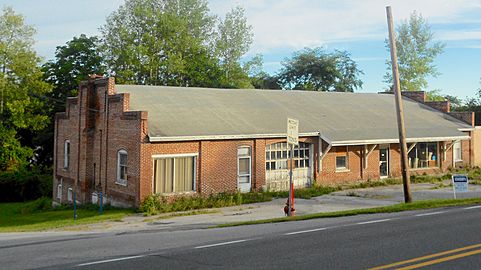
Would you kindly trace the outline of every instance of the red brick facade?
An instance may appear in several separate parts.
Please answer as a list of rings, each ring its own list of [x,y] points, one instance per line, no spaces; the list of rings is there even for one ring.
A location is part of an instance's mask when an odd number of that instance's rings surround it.
[[[107,79],[93,79],[80,85],[78,98],[68,98],[66,112],[56,114],[55,131],[54,184],[53,199],[62,203],[68,202],[68,189],[71,188],[80,203],[88,203],[92,201],[92,193],[103,192],[106,202],[120,206],[138,206],[145,197],[154,192],[154,157],[172,156],[185,154],[195,156],[195,191],[190,193],[205,194],[236,191],[239,187],[237,182],[238,163],[237,148],[249,146],[251,152],[251,190],[263,190],[266,186],[266,146],[281,142],[285,142],[285,138],[272,139],[214,140],[171,142],[149,142],[147,121],[148,112],[129,111],[129,94],[114,94],[114,78]],[[325,155],[319,167],[320,152],[325,152],[328,146],[326,142],[322,142],[322,151],[319,151],[320,141],[319,137],[306,137],[299,140],[311,145],[310,169],[312,173],[312,181],[324,185],[340,184],[350,182],[380,179],[379,156],[379,144],[373,150],[371,145],[334,146]],[[426,169],[413,169],[410,173],[437,173],[453,166],[452,157],[452,147],[447,150],[445,156],[442,150],[452,142],[438,142],[438,166]],[[400,177],[400,155],[397,144],[383,145],[389,149],[389,177]],[[127,182],[123,183],[118,181],[118,154],[120,150],[127,152]],[[462,163],[472,164],[471,141],[462,141]],[[336,156],[348,156],[346,169],[336,171]],[[70,143],[69,166],[64,169],[64,146],[67,139]],[[59,183],[62,191],[61,198],[57,200]],[[366,160],[365,154],[372,150]]]

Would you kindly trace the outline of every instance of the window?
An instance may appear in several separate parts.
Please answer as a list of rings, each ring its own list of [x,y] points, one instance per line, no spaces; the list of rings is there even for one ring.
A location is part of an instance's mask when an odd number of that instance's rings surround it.
[[[438,147],[438,142],[431,142],[427,143],[423,142],[418,142],[415,146],[408,154],[408,160],[410,167],[414,169],[419,168],[424,168],[435,167],[439,165],[437,165],[438,155],[437,151]]]
[[[462,148],[461,141],[455,141],[453,145],[453,158],[454,162],[457,162],[462,161]]]
[[[344,147],[336,147],[336,170],[339,171],[348,170],[348,147],[346,146]]]
[[[274,143],[276,144],[266,145],[266,171],[283,170],[288,170],[288,161],[290,157],[290,147],[285,143]],[[294,147],[294,153],[293,157],[294,163],[294,168],[308,168],[310,165],[309,158],[310,160],[310,144],[301,142],[300,141],[299,145]]]
[[[238,161],[238,182],[241,183],[250,183],[251,181],[251,151],[250,147],[239,147],[237,151]],[[278,156],[283,155],[279,151]]]
[[[69,168],[70,152],[70,141],[68,140],[67,139],[64,143],[64,169],[68,169]]]
[[[154,160],[154,187],[155,193],[170,193],[189,192],[195,190],[195,156],[187,156],[185,157],[159,158]]]
[[[127,185],[127,160],[128,156],[126,151],[124,150],[120,150],[118,151],[117,164],[117,179],[116,183],[119,184],[123,185]]]
[[[57,199],[62,199],[62,184],[58,184],[57,189]]]
[[[68,201],[71,202],[73,201],[73,192],[72,188],[68,188],[68,192],[67,197]]]

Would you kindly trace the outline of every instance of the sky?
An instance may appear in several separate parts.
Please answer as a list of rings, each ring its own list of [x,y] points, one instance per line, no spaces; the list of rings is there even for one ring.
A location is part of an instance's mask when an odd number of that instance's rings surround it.
[[[436,59],[435,64],[441,74],[435,78],[428,78],[429,85],[428,90],[440,90],[442,94],[454,95],[461,98],[474,97],[481,83],[481,0],[342,0],[209,0],[209,7],[212,13],[222,17],[232,8],[239,5],[245,8],[248,23],[252,25],[254,34],[253,44],[242,60],[247,60],[258,53],[264,56],[264,69],[273,75],[282,67],[281,62],[297,51],[307,47],[324,47],[327,51],[340,50],[347,50],[365,74],[360,77],[365,84],[357,92],[381,92],[388,86],[382,81],[387,69],[385,62],[390,56],[383,41],[388,37],[385,6],[390,5],[393,11],[394,23],[398,25],[407,19],[414,10],[422,15],[431,26],[435,39],[446,44],[444,52]],[[124,0],[0,0],[0,7],[9,6],[25,17],[26,23],[35,27],[37,31],[35,48],[44,61],[54,58],[55,48],[81,34],[92,35],[99,35],[99,27],[105,23],[105,18],[123,4]]]

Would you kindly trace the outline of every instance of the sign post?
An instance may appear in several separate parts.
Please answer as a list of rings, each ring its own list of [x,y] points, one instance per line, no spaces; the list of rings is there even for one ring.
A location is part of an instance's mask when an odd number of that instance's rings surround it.
[[[456,198],[456,193],[459,192],[468,192],[468,179],[467,175],[452,175],[453,192],[454,198],[455,200]]]
[[[293,173],[293,164],[294,146],[297,146],[299,144],[298,139],[298,131],[299,121],[295,119],[288,118],[287,121],[287,142],[290,147],[290,161],[289,184],[289,191],[288,206],[288,210],[287,214],[288,216],[292,216],[293,215],[292,211],[294,208],[294,196]]]

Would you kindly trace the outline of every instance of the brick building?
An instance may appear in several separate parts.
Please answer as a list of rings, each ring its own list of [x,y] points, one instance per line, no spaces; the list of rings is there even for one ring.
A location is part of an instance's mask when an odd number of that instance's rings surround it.
[[[297,187],[305,187],[314,183],[333,184],[400,176],[400,157],[394,100],[391,94],[328,93],[324,92],[265,90],[213,89],[126,85],[115,85],[114,78],[90,79],[80,84],[78,96],[67,100],[66,111],[55,116],[54,187],[53,197],[56,202],[71,202],[75,192],[78,203],[95,202],[98,192],[103,192],[106,202],[119,206],[138,206],[145,196],[153,193],[172,194],[207,194],[240,190],[244,192],[252,190],[279,190],[288,188],[288,148],[285,137],[287,117],[299,119],[300,146],[294,150],[294,182]],[[409,159],[412,173],[436,173],[458,164],[475,164],[472,138],[475,131],[472,113],[450,113],[448,102],[426,102],[424,92],[405,92],[404,103]]]

